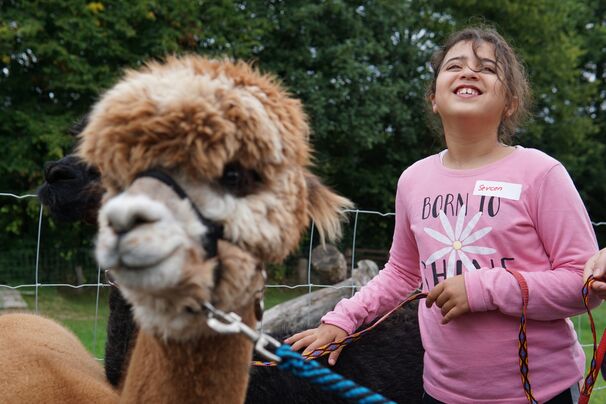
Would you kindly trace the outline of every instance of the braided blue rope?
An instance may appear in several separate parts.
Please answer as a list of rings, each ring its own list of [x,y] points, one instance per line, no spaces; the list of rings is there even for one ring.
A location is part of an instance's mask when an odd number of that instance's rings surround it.
[[[291,346],[287,344],[282,344],[276,351],[276,355],[280,357],[282,361],[277,364],[278,368],[289,371],[296,376],[307,379],[312,383],[318,385],[323,390],[333,392],[345,399],[352,401],[357,400],[357,404],[374,404],[378,403],[395,404],[396,403],[365,387],[361,386],[326,368],[321,366],[315,361],[306,360],[303,356],[296,352],[292,351]]]

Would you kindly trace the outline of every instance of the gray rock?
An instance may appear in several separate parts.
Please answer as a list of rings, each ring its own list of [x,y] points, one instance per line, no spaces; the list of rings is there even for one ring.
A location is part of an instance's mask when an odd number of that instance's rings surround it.
[[[21,295],[17,290],[1,287],[0,288],[0,310],[15,309],[25,309],[28,307],[26,302],[23,299]]]
[[[326,243],[324,246],[319,245],[312,250],[311,260],[312,268],[312,282],[316,284],[327,284],[331,285],[343,281],[347,275],[347,263],[343,254],[334,246]]]

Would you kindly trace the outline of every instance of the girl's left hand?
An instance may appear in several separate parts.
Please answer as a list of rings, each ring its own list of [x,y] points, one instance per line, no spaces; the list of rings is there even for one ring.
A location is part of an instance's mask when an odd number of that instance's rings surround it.
[[[470,311],[464,279],[463,275],[458,275],[447,279],[435,286],[429,293],[426,299],[426,305],[429,309],[435,303],[441,310],[443,317],[442,324],[446,324],[452,320]]]

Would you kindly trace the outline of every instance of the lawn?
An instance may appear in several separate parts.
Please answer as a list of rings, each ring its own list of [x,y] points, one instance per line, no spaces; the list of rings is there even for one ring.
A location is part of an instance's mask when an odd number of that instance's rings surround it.
[[[77,290],[70,288],[57,288],[43,287],[38,289],[38,305],[40,314],[56,319],[74,332],[81,340],[89,351],[98,358],[102,358],[106,337],[106,329],[108,314],[108,288],[99,289],[99,307],[96,315],[96,308],[97,288],[91,288]],[[582,315],[572,319],[586,354],[588,364],[592,351],[592,341],[591,332],[587,315]],[[306,292],[307,288],[289,289],[267,288],[266,293],[265,307],[269,308],[281,302],[300,295]],[[606,381],[600,376],[593,393],[591,403],[606,403]],[[593,312],[599,339],[606,326],[606,303]],[[35,307],[35,293],[33,289],[19,289],[32,311]],[[532,357],[529,364],[532,370]]]
[[[99,298],[98,313],[96,304],[97,288],[93,287],[77,289],[66,287],[55,288],[51,287],[40,287],[38,291],[38,313],[56,320],[63,324],[78,336],[88,350],[97,358],[102,358],[104,354],[107,321],[109,313],[108,300],[109,289],[104,287],[99,289]],[[35,311],[35,289],[19,289],[28,306],[31,311]]]
[[[98,358],[102,358],[106,339],[106,328],[109,314],[108,301],[108,295],[109,289],[104,287],[99,289],[99,303],[97,315],[96,308],[97,288],[93,287],[78,289],[66,287],[57,288],[49,287],[40,287],[38,291],[38,308],[40,314],[54,319],[62,323],[76,334],[90,352]],[[267,288],[265,295],[265,308],[269,309],[279,303],[296,297],[306,292],[306,288],[291,289]],[[19,289],[30,310],[35,311],[35,289]]]

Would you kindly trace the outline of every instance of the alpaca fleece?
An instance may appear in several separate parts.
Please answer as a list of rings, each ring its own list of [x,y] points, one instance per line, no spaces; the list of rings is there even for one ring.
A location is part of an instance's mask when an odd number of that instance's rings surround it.
[[[0,349],[3,365],[0,371],[0,401],[10,403],[48,403],[51,396],[56,403],[78,404],[88,402],[101,403],[117,403],[117,395],[106,381],[101,365],[91,357],[75,335],[51,320],[38,316],[27,314],[5,314],[0,316]],[[48,372],[51,363],[53,372]]]
[[[300,101],[290,97],[271,76],[261,75],[245,63],[210,60],[193,56],[179,58],[171,57],[164,64],[153,62],[138,71],[129,71],[117,85],[106,93],[88,116],[89,123],[81,134],[78,154],[89,164],[98,168],[102,174],[102,181],[110,196],[125,189],[138,173],[154,167],[161,167],[179,173],[193,182],[200,181],[213,184],[228,164],[235,162],[248,169],[253,170],[262,178],[263,189],[270,190],[276,201],[274,209],[266,210],[267,198],[259,204],[250,198],[246,205],[258,221],[262,216],[268,224],[258,227],[305,228],[309,223],[309,201],[320,202],[311,212],[321,235],[333,238],[339,236],[339,219],[329,207],[336,206],[351,206],[350,202],[329,191],[325,186],[311,188],[320,181],[307,170],[298,169],[310,166],[309,129]],[[231,226],[226,226],[226,237],[242,247],[267,261],[280,261],[298,244],[300,232],[283,231],[268,243],[258,243],[266,236],[262,234],[254,244],[244,238],[237,240],[238,233],[230,234]]]

